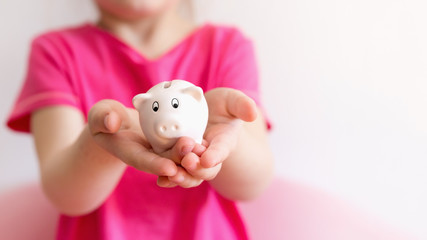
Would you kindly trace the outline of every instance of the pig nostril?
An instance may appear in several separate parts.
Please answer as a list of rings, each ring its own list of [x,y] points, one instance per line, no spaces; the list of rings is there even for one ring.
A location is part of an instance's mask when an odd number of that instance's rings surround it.
[[[177,129],[179,128],[178,125],[173,125],[172,128],[173,131],[179,130]]]
[[[164,126],[163,126],[159,129],[163,132],[164,132],[168,129]]]

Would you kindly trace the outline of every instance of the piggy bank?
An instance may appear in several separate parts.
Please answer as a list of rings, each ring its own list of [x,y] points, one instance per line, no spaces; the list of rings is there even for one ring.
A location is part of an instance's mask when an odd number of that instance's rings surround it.
[[[170,148],[175,144],[179,137],[185,136],[193,139],[201,145],[208,120],[208,107],[202,89],[184,80],[174,80],[169,82],[162,82],[154,86],[145,93],[136,95],[132,101],[135,108],[139,113],[139,117],[141,128],[146,138],[156,153],[160,153]]]

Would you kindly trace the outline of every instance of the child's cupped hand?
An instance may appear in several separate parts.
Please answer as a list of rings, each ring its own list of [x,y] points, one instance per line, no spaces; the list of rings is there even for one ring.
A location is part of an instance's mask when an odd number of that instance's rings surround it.
[[[203,168],[210,168],[222,163],[226,160],[236,147],[241,130],[243,126],[243,121],[247,122],[251,122],[255,120],[257,116],[257,108],[255,102],[241,91],[236,90],[229,88],[216,88],[206,93],[205,95],[209,108],[209,118],[204,137],[210,145],[202,155],[200,163]]]
[[[182,153],[183,158],[181,160],[177,175],[170,177],[161,177],[161,184],[173,186],[188,181],[188,186],[196,186],[204,180],[212,180],[218,175],[222,167],[222,164],[229,156],[236,147],[243,121],[251,122],[255,120],[257,116],[257,110],[256,105],[253,100],[238,90],[227,88],[217,88],[210,91],[205,94],[209,109],[209,118],[207,127],[204,136],[205,139],[203,145],[195,144],[193,149],[187,149],[187,151]],[[192,139],[186,139],[188,142]]]

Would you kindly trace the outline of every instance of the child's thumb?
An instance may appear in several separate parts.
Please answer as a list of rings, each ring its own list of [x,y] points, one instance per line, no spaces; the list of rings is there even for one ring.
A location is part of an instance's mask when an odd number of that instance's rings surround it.
[[[247,122],[251,122],[255,120],[257,116],[257,108],[255,102],[249,97],[242,92],[237,90],[231,89],[230,89],[226,99],[227,103],[226,102],[227,111],[234,117],[242,120]]]
[[[96,135],[100,133],[113,133],[117,132],[120,128],[126,128],[129,122],[129,117],[127,113],[126,108],[120,103],[116,101],[112,100],[102,100],[93,106],[89,112],[88,117],[88,123],[90,131],[92,135]]]

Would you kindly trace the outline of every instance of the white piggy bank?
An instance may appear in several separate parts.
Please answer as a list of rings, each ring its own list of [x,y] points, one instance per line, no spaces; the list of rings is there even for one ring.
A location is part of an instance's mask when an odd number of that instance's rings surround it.
[[[208,107],[202,89],[184,80],[172,80],[174,81],[158,83],[145,93],[136,95],[133,99],[133,105],[139,113],[139,117],[142,130],[147,139],[156,153],[160,153],[170,148],[175,144],[179,137],[185,136],[194,139],[197,143],[201,144],[208,119]]]

